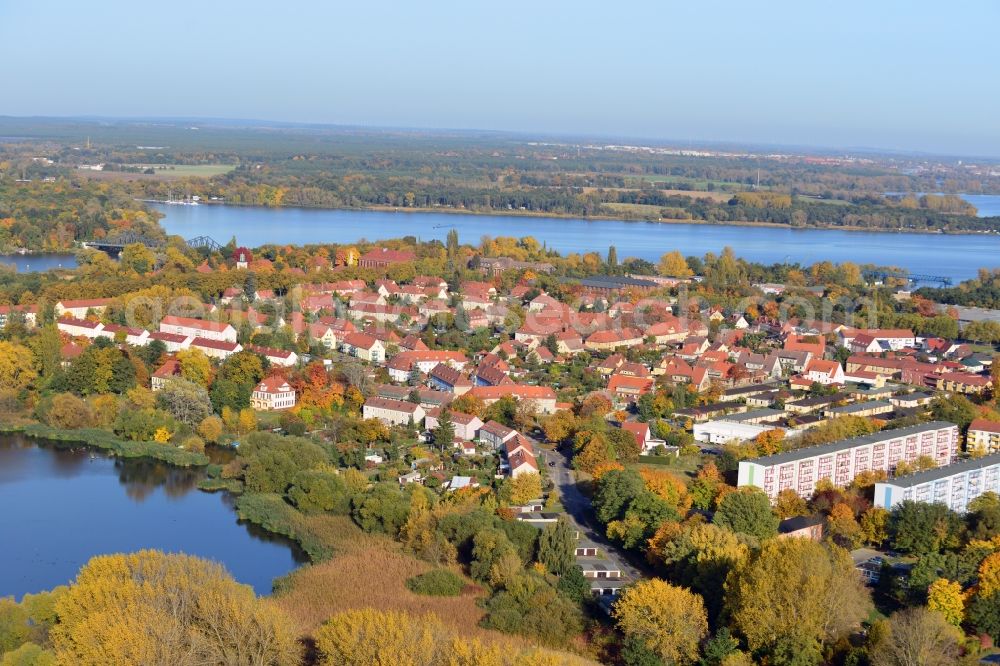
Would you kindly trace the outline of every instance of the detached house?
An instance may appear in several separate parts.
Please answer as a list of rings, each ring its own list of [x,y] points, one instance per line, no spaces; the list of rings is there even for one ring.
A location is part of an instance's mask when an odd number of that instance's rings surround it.
[[[455,437],[462,440],[469,441],[476,439],[478,434],[483,426],[483,422],[476,416],[460,412],[450,412],[450,417],[455,429]],[[441,410],[440,408],[435,408],[427,411],[425,417],[425,429],[432,430],[439,426]]]
[[[254,389],[251,396],[251,406],[258,410],[279,410],[293,408],[296,402],[295,391],[284,378],[278,375],[272,375],[261,381]]]
[[[344,335],[341,341],[341,351],[349,355],[374,363],[382,362],[385,358],[385,349],[382,343],[375,337],[364,333],[356,332],[351,332]]]
[[[502,449],[507,443],[518,435],[517,431],[502,424],[496,421],[491,420],[480,427],[478,434],[479,441],[489,446],[498,451]]]
[[[812,382],[817,382],[824,385],[845,383],[844,372],[839,362],[833,360],[813,359],[809,363],[806,369],[805,377]]]
[[[429,374],[429,382],[432,388],[443,391],[453,392],[457,395],[461,395],[467,392],[472,388],[472,381],[459,370],[443,363],[439,363],[432,368]]]

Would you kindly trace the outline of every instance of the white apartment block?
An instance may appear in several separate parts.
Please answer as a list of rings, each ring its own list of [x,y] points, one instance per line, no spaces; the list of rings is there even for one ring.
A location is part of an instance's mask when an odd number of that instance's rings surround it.
[[[875,505],[890,510],[903,501],[911,501],[944,504],[950,509],[959,513],[966,513],[970,501],[986,492],[1000,493],[1000,452],[985,457],[969,459],[950,465],[876,483],[875,488]]]
[[[860,472],[879,470],[892,473],[900,461],[912,462],[923,455],[932,458],[938,466],[947,465],[954,461],[958,451],[959,434],[957,425],[940,421],[882,432],[739,462],[738,486],[752,485],[761,488],[773,501],[782,490],[791,489],[803,497],[812,497],[819,479],[829,479],[835,486],[846,487]]]

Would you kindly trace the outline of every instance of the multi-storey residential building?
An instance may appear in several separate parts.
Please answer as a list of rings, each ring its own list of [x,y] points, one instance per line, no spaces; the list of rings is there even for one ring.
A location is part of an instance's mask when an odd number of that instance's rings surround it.
[[[882,432],[739,462],[738,486],[752,485],[762,488],[773,500],[782,490],[791,489],[804,497],[811,497],[820,479],[827,479],[837,486],[847,486],[860,472],[880,470],[891,473],[901,461],[911,462],[922,456],[930,457],[939,465],[948,465],[954,460],[958,450],[959,433],[956,425],[938,421]]]
[[[979,418],[972,421],[967,432],[967,443],[966,447],[967,451],[979,454],[991,454],[1000,452],[1000,423]]]
[[[964,513],[970,501],[986,492],[1000,493],[1000,452],[985,457],[969,459],[953,464],[876,483],[874,499],[875,505],[889,510],[905,500],[944,504],[953,511]]]
[[[160,321],[159,331],[198,338],[223,341],[234,343],[237,342],[237,330],[230,324],[226,323],[172,315],[167,315]]]

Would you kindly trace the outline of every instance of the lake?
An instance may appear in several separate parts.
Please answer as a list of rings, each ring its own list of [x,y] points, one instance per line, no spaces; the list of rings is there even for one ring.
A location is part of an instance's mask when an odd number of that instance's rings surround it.
[[[444,240],[451,227],[456,229],[462,242],[476,245],[482,236],[531,236],[562,253],[597,251],[603,255],[613,243],[619,258],[637,257],[656,262],[663,253],[677,249],[687,256],[721,251],[724,246],[732,246],[739,257],[758,262],[811,264],[823,260],[899,266],[911,272],[947,276],[957,281],[974,277],[978,268],[1000,266],[1000,235],[987,234],[946,235],[722,225],[678,224],[516,216],[493,216],[450,213],[241,207],[221,205],[180,206],[152,205],[166,215],[160,222],[168,233],[190,238],[205,234],[224,244],[234,235],[242,246],[254,247],[265,244],[353,243],[362,239],[375,240],[413,235],[422,240]]]
[[[284,575],[306,560],[293,543],[238,522],[227,493],[204,493],[195,487],[204,474],[202,470],[178,468],[147,459],[118,459],[61,444],[35,445],[35,441],[19,435],[0,435],[0,534],[4,535],[0,556],[0,597],[40,592],[71,581],[82,565],[95,555],[151,548],[200,556],[221,562],[238,581],[252,586],[260,594],[270,594],[272,579]]]
[[[18,254],[0,255],[0,264],[14,266],[19,273],[32,272],[42,272],[57,268],[73,268],[77,266],[75,254],[66,253],[43,253],[41,254],[30,254],[22,255]]]

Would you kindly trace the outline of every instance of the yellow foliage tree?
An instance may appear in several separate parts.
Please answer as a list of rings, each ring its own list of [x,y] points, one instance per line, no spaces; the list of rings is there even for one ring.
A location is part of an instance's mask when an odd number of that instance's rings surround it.
[[[686,260],[680,251],[675,250],[662,255],[657,266],[657,270],[661,275],[675,277],[688,277],[694,274],[688,265]]]
[[[707,616],[702,598],[688,589],[671,585],[660,579],[650,579],[641,581],[625,590],[614,606],[612,613],[619,629],[627,636],[640,641],[657,654],[667,663],[678,664],[694,663],[698,658],[700,641],[708,634]]]
[[[223,430],[223,422],[218,416],[210,415],[201,421],[197,429],[198,434],[207,442],[212,443],[217,443],[222,434]]]
[[[965,601],[961,585],[957,582],[950,581],[944,578],[938,578],[928,587],[928,609],[941,613],[950,624],[958,626],[963,622]]]
[[[676,476],[668,472],[643,468],[639,471],[647,489],[677,509],[678,514],[682,516],[686,515],[692,506],[692,499],[688,493],[687,485]]]
[[[190,348],[177,351],[177,358],[180,365],[181,373],[182,377],[203,387],[207,387],[209,384],[212,370],[210,360],[200,349],[194,348]]]
[[[332,617],[315,632],[319,666],[583,666],[584,660],[566,653],[537,649],[522,649],[511,643],[491,644],[461,636],[446,626],[434,615],[415,616],[395,611],[383,611],[366,608],[341,612]]]
[[[536,473],[523,473],[511,479],[509,500],[512,505],[520,506],[525,504],[532,500],[542,498],[542,488],[540,475]]]
[[[237,423],[237,432],[242,435],[248,434],[255,431],[257,428],[257,420],[255,412],[250,408],[243,408],[239,413]]]
[[[50,633],[59,663],[83,666],[205,663],[218,664],[271,664],[282,666],[300,663],[294,630],[288,618],[272,603],[257,598],[250,587],[238,584],[216,563],[185,555],[167,554],[148,550],[135,553],[99,556],[90,560],[80,571],[74,583],[56,602],[57,623]]]
[[[6,390],[16,392],[22,391],[32,386],[37,377],[34,365],[34,358],[30,350],[22,345],[5,341],[0,341],[0,390]]]
[[[1000,590],[1000,552],[993,552],[984,559],[981,564],[978,571],[978,594],[984,597],[989,597]]]
[[[169,442],[170,438],[172,437],[172,433],[165,427],[161,426],[155,431],[153,439],[157,442],[161,443],[165,443]]]

